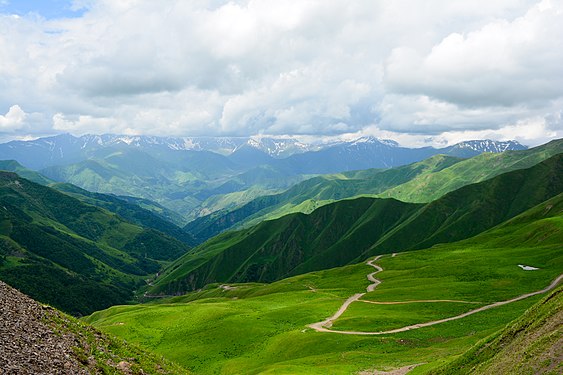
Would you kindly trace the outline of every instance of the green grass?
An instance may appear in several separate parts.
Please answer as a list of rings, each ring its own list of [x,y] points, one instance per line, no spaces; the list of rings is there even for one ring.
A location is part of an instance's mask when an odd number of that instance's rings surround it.
[[[528,168],[563,151],[563,140],[554,140],[547,144],[523,151],[509,151],[495,154],[491,153],[484,153],[435,172],[416,176],[411,180],[387,190],[378,196],[384,198],[393,198],[408,202],[424,203],[433,201],[448,193],[468,184],[480,182],[506,172],[524,168]]]
[[[484,304],[471,304],[444,302],[426,303],[413,303],[393,305],[381,305],[359,302],[355,302],[350,307],[333,325],[331,329],[342,331],[355,331],[374,332],[392,330],[419,323],[423,323],[455,316],[470,311]]]
[[[224,291],[215,284],[188,295],[139,306],[117,306],[91,315],[86,320],[103,330],[115,334],[178,363],[197,373],[207,374],[266,373],[347,374],[369,369],[390,369],[418,363],[427,363],[411,372],[421,374],[468,350],[478,341],[496,332],[543,297],[537,296],[474,314],[462,319],[401,333],[378,336],[362,336],[315,332],[306,326],[331,316],[350,295],[364,291],[369,283],[365,276],[374,270],[365,263],[292,277],[270,284],[234,284],[235,290]],[[430,299],[459,299],[488,303],[511,298],[544,288],[563,270],[563,255],[559,249],[563,239],[562,204],[560,197],[546,202],[500,226],[473,238],[460,242],[382,258],[380,263],[385,269],[376,275],[383,283],[363,298],[391,301],[406,301]],[[387,306],[355,302],[336,324],[335,328],[369,329],[372,323],[394,329],[402,324],[419,323],[459,313],[479,306],[454,303],[418,303]],[[517,267],[518,263],[541,267],[539,271],[524,271]],[[381,312],[388,312],[387,318],[378,321]]]
[[[401,202],[393,199],[359,198],[339,201],[319,208],[308,215],[299,213],[284,216],[241,231],[227,232],[213,238],[189,252],[166,268],[151,288],[150,294],[175,294],[198,289],[209,283],[220,282],[270,282],[290,276],[359,262],[373,255],[427,248],[438,243],[446,243],[468,238],[489,229],[558,194],[563,190],[563,154],[559,154],[531,168],[513,171],[480,183],[466,186],[426,205]]]
[[[405,202],[428,203],[466,185],[483,181],[507,172],[531,167],[563,151],[563,140],[556,140],[544,145],[522,151],[509,151],[498,154],[486,153],[466,160],[442,155],[437,155],[417,163],[389,169],[373,169],[318,176],[302,182],[279,194],[259,197],[236,208],[222,211],[198,218],[186,226],[187,230],[203,241],[228,229],[238,229],[247,228],[266,220],[275,219],[288,214],[299,212],[306,213],[337,200],[362,196],[377,196],[383,198],[394,198]]]
[[[116,214],[82,202],[68,195],[19,177],[16,173],[0,172],[0,239],[0,256],[4,258],[11,257],[10,261],[0,261],[0,278],[23,292],[44,303],[48,303],[66,312],[76,315],[84,315],[115,304],[130,301],[133,297],[133,291],[144,283],[144,279],[160,270],[162,264],[186,252],[190,247],[174,238],[152,229],[147,229],[126,221]]]
[[[561,330],[561,322],[563,318],[563,285],[555,290],[503,329],[479,342],[464,354],[443,365],[431,370],[431,374],[489,374],[493,373],[504,374],[512,373],[555,374],[560,374],[563,369],[563,363],[561,359],[563,338],[563,334]]]

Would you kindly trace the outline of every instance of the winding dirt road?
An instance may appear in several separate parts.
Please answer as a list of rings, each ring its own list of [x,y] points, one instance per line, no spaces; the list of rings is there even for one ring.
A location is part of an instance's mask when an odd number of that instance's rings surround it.
[[[361,293],[355,294],[346,300],[334,315],[320,322],[308,325],[308,327],[313,329],[318,332],[326,332],[351,335],[381,335],[397,333],[430,326],[446,322],[464,318],[470,315],[496,307],[515,302],[540,294],[542,294],[553,289],[560,283],[563,278],[563,274],[560,274],[552,283],[542,290],[525,294],[519,296],[508,300],[496,302],[492,304],[484,306],[478,308],[459,315],[443,319],[422,323],[411,325],[396,329],[384,331],[371,332],[355,331],[340,331],[330,329],[335,321],[346,311],[350,304],[357,301],[362,302],[378,304],[400,304],[430,302],[448,302],[471,303],[479,303],[475,302],[449,300],[423,300],[395,302],[382,302],[359,300],[367,293]],[[372,291],[382,282],[373,276],[382,271],[382,267],[374,263],[381,258],[381,255],[365,263],[373,267],[377,270],[367,275],[368,280],[373,283],[366,288],[368,293]]]

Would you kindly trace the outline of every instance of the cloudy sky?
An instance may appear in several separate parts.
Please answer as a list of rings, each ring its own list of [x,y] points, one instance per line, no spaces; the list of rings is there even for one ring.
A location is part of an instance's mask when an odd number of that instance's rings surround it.
[[[368,135],[394,139],[407,146],[450,144],[467,138],[515,139],[530,146],[563,136],[563,0],[528,1],[524,0],[249,0],[75,0],[0,0],[0,140],[23,139],[66,132],[78,135],[88,133],[146,134],[180,136],[215,135],[310,135],[326,137]]]

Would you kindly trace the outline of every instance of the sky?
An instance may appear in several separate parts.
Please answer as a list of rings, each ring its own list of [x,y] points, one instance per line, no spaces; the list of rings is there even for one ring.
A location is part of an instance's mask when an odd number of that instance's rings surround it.
[[[295,135],[322,138],[350,138],[366,135],[392,139],[406,146],[443,146],[470,139],[516,140],[531,147],[563,136],[563,0],[407,0],[162,0],[70,0],[36,1],[0,0],[0,140],[27,139],[62,133],[81,134],[143,134],[169,136],[216,136]]]

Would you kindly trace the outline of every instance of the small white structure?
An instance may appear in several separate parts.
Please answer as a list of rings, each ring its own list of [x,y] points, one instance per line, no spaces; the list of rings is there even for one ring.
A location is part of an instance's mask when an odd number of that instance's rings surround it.
[[[519,264],[518,267],[519,267],[526,271],[538,270],[539,268],[534,267],[530,266],[523,265]]]

